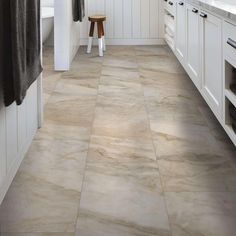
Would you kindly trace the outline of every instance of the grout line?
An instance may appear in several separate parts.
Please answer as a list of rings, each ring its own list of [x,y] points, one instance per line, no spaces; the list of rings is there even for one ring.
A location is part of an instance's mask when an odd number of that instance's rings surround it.
[[[139,64],[137,60],[137,58],[138,56],[136,52],[137,50],[135,47],[135,55],[136,61],[138,68],[139,77],[141,86],[142,87],[143,95],[145,110],[146,110],[149,127],[149,131],[151,135],[151,140],[153,148],[153,150],[155,154],[156,158],[156,162],[158,170],[158,174],[159,174],[161,188],[163,193],[163,197],[165,208],[167,214],[170,231],[170,236],[174,235],[173,234],[173,229],[170,218],[168,211],[165,194],[164,187],[161,175],[161,172],[159,166],[158,157],[156,149],[154,144],[153,133],[152,135],[151,124],[150,120],[149,111],[147,105],[147,101],[145,96],[143,84],[141,77],[140,68]]]
[[[99,91],[99,87],[102,74],[103,62],[102,60],[100,71],[100,73],[97,86],[97,92],[95,101],[93,117],[91,124],[90,131],[90,137],[88,141],[88,147],[86,156],[85,161],[84,170],[82,180],[82,184],[81,186],[80,197],[77,211],[77,215],[75,225],[75,236],[77,235],[77,225],[79,221],[80,210],[82,195],[84,187],[84,183],[85,179],[87,166],[88,162],[88,156],[91,145],[91,141],[93,125],[95,120],[96,109],[98,100]],[[102,59],[103,61],[103,58],[101,58]]]

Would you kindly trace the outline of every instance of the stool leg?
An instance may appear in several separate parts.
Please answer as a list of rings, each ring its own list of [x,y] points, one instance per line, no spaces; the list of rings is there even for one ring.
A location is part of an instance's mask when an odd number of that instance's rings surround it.
[[[94,30],[95,22],[91,22],[89,36],[88,46],[87,49],[87,53],[91,53],[92,45],[93,38],[94,32]]]
[[[101,22],[99,22],[97,23],[98,31],[98,42],[99,52],[99,56],[102,57],[103,55],[103,48],[102,33],[102,27]]]
[[[103,47],[103,51],[106,51],[106,47],[105,38],[104,27],[103,23],[101,23],[102,27],[102,35]]]

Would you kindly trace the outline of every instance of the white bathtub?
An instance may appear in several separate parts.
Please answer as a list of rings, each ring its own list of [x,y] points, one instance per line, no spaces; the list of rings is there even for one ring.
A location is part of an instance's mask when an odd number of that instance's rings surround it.
[[[42,7],[42,37],[43,43],[46,41],[50,34],[53,28],[54,22],[54,8],[52,7]]]

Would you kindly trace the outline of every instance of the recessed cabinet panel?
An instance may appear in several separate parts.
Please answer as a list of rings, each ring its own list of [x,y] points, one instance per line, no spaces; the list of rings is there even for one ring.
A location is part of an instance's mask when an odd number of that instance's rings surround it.
[[[176,52],[178,57],[182,62],[185,60],[186,52],[186,11],[185,2],[183,1],[179,1],[177,2],[176,19]]]
[[[187,47],[187,54],[186,58],[187,62],[187,69],[190,76],[196,86],[200,88],[201,84],[200,67],[200,43],[199,16],[199,9],[188,4],[187,3],[186,9],[187,9],[186,13],[187,27],[187,43],[186,41]]]
[[[223,98],[222,95],[223,91],[222,66],[222,41],[221,32],[222,28],[221,24],[221,20],[214,16],[201,12],[200,16],[201,20],[201,42],[203,55],[202,60],[203,77],[202,82],[202,87],[205,97],[215,114],[222,118],[222,102]]]

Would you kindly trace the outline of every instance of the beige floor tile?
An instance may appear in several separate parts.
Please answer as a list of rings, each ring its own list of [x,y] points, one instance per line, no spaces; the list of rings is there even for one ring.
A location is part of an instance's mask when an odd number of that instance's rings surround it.
[[[236,178],[232,178],[235,174],[236,169],[234,161],[224,156],[212,153],[207,153],[205,154],[196,154],[178,155],[174,156],[164,157],[158,161],[164,191],[175,192],[183,192],[187,191],[196,192],[215,192],[234,191],[236,184]]]
[[[166,193],[166,199],[168,211],[172,227],[172,236],[200,236],[204,235],[211,236],[235,236],[236,212],[236,193],[215,193],[211,192],[193,193],[189,193],[183,192],[181,193]]]
[[[76,220],[79,200],[80,195],[78,191],[70,190],[69,189],[65,190],[62,186],[49,182],[34,176],[28,174],[23,171],[18,171],[14,181],[11,186],[0,209],[0,219],[2,232],[74,232],[74,228]]]
[[[86,47],[80,47],[69,72],[54,72],[53,48],[44,47],[44,69],[43,81],[45,100],[45,121],[38,133],[12,184],[0,209],[0,231],[2,236],[73,236],[76,230],[76,236],[226,236],[234,236],[236,219],[235,211],[236,187],[236,167],[235,148],[208,107],[206,103],[168,47],[164,46],[108,46],[104,57],[98,57],[98,47],[93,47],[91,55],[86,53]]]
[[[121,139],[96,136],[92,136],[87,162],[86,173],[81,200],[80,209],[81,209],[78,220],[78,235],[93,235],[94,231],[98,235],[124,235],[170,235],[168,219],[166,212],[160,181],[158,168],[155,159],[155,155],[151,140],[139,139],[125,140]]]
[[[75,236],[75,233],[66,233],[62,232],[64,233],[59,232],[59,233],[57,232],[55,233],[2,233],[1,236]]]

